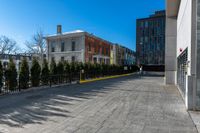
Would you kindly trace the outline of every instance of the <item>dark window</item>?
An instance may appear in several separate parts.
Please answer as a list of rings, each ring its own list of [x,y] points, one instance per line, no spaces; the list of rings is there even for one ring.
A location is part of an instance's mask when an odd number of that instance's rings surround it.
[[[75,56],[72,56],[72,60],[71,58],[72,62],[75,62]]]
[[[19,62],[18,70],[19,69],[20,71],[21,66],[21,62]]]
[[[3,64],[4,68],[7,68],[8,64],[8,62],[4,62]]]
[[[61,57],[61,61],[64,62],[64,57]]]
[[[52,43],[51,46],[51,52],[55,52],[55,43]]]
[[[72,41],[72,51],[75,51],[75,47],[76,43],[75,41]]]
[[[152,35],[154,35],[155,31],[154,33],[154,29],[152,29]]]
[[[92,60],[92,56],[90,56],[89,59],[90,63]]]
[[[110,64],[110,59],[107,59],[106,64]]]
[[[97,58],[95,56],[93,59],[95,64],[96,62],[97,64]]]
[[[89,42],[88,47],[88,51],[91,51],[91,44]]]
[[[64,52],[65,47],[65,43],[63,41],[61,44],[61,52]]]
[[[141,29],[143,26],[143,22],[141,22],[140,25]]]
[[[14,58],[16,58],[16,60],[21,60],[21,59],[20,55],[18,55]]]
[[[102,47],[102,56],[104,53],[104,47]]]
[[[51,59],[52,62],[54,60],[55,62],[55,58],[53,56]]]
[[[145,22],[145,26],[147,29],[148,25],[148,21]]]
[[[99,58],[100,65],[101,63],[102,65],[102,60],[103,62],[102,58]]]
[[[97,53],[100,54],[100,46],[98,46],[97,49]]]
[[[98,53],[98,46],[99,45],[95,44],[95,53]]]
[[[109,50],[110,49],[106,48],[106,55],[110,56],[109,55]]]

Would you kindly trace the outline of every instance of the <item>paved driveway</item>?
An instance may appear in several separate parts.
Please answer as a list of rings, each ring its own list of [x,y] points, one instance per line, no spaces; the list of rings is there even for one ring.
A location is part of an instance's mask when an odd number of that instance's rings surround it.
[[[190,117],[185,108],[180,95],[175,87],[167,87],[163,86],[163,78],[159,77],[144,77],[140,78],[135,76],[122,77],[124,78],[113,79],[80,85],[74,85],[29,92],[17,95],[7,96],[0,97],[0,133],[77,133],[197,133],[196,129]]]

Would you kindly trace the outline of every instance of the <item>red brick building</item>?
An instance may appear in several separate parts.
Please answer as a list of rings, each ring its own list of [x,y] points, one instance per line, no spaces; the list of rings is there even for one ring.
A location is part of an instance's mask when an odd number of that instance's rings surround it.
[[[111,47],[112,47],[111,43],[96,37],[92,35],[86,35],[85,38],[85,60],[86,62],[101,63],[110,64],[110,55]]]

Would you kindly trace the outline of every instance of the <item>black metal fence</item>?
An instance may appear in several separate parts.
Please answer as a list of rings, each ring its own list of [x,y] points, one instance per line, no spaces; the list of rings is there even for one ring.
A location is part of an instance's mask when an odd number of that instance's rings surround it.
[[[98,70],[84,71],[86,70],[81,71],[80,80],[85,80],[90,79],[103,77],[110,76],[118,75],[127,74],[139,71],[139,68],[136,66],[122,66],[121,68],[117,69],[102,70]]]
[[[51,87],[54,85],[67,84],[75,83],[73,82],[78,83],[80,80],[80,72],[74,72],[72,73],[65,74],[59,75],[51,75],[47,77],[42,77],[46,79],[46,83],[42,82],[42,79],[40,79],[40,81],[39,86],[36,87],[48,86]],[[8,93],[12,93],[19,92],[23,90],[26,90],[33,87],[31,83],[31,82],[30,80],[26,89],[22,89],[19,80],[16,81],[18,81],[17,85],[14,89],[10,90],[7,84],[4,79],[3,85],[0,89],[0,94],[5,93],[3,94]]]
[[[51,87],[54,85],[69,84],[75,83],[79,83],[81,79],[82,80],[85,80],[90,79],[103,77],[107,76],[111,76],[125,74],[132,73],[140,70],[139,69],[137,66],[124,66],[119,69],[105,70],[94,70],[86,71],[88,70],[83,70],[76,72],[71,72],[66,74],[58,75],[51,75],[47,77],[43,77],[43,80],[44,78],[46,82],[43,82],[41,77],[40,81],[39,86],[36,87],[48,86]],[[0,94],[12,93],[19,92],[23,90],[26,90],[33,87],[31,84],[31,82],[30,80],[26,89],[21,89],[21,85],[19,81],[19,79],[17,85],[14,89],[10,90],[7,84],[4,79],[3,85],[0,89]]]

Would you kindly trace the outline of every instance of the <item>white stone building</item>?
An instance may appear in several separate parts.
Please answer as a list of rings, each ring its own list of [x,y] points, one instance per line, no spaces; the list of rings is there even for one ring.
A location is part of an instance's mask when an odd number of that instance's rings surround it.
[[[21,63],[23,58],[26,58],[28,63],[29,67],[30,68],[32,64],[32,56],[27,54],[14,54],[16,55],[12,54],[2,54],[1,56],[0,54],[0,59],[4,68],[8,68],[7,67],[9,63],[9,59],[12,58],[16,66],[17,71],[21,70],[20,69]]]
[[[84,36],[84,32],[82,31],[76,31],[72,32],[64,33],[63,34],[59,36],[60,35],[53,35],[46,37],[48,50],[47,53],[48,60],[49,62],[53,59],[57,62],[61,61],[62,60],[66,60],[71,62],[72,61],[84,62],[84,54],[85,44],[84,46],[85,41]],[[60,44],[62,45],[57,45]]]
[[[177,85],[185,101],[187,109],[192,110],[200,110],[200,68],[199,70],[200,64],[200,0],[166,0],[167,9],[166,24],[166,49],[165,58],[166,62],[165,83],[168,84]]]

